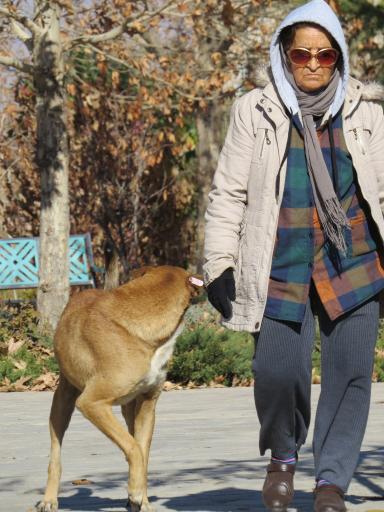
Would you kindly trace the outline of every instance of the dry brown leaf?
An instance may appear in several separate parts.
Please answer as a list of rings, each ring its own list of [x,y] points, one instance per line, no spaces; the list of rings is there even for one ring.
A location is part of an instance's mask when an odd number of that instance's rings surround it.
[[[182,386],[179,385],[171,382],[172,381],[166,381],[163,385],[163,390],[165,391],[178,390],[182,389]]]
[[[28,389],[28,386],[25,386],[26,383],[31,380],[31,376],[24,376],[26,377],[22,377],[13,383],[12,390],[17,391],[24,391]]]
[[[80,478],[82,479],[77,479],[71,482],[73,486],[74,485],[79,486],[84,485],[88,485],[93,484],[93,482],[85,478]]]
[[[13,362],[14,367],[19,370],[25,370],[27,368],[27,364],[26,361],[20,360],[18,360]]]
[[[31,388],[32,391],[40,391],[48,389],[53,389],[56,387],[58,380],[58,375],[57,375],[52,372],[46,372],[48,373],[42,375],[36,379],[32,387]]]
[[[20,378],[13,384],[21,385],[25,385],[24,384],[32,379],[32,377],[30,376],[24,376]]]
[[[12,390],[12,385],[10,381],[7,377],[5,377],[1,386],[0,387],[0,392],[8,392]]]
[[[177,7],[179,11],[179,12],[184,13],[186,13],[188,11],[188,7],[187,3],[182,3],[177,6]]]
[[[122,12],[123,12],[124,17],[129,18],[131,16],[132,12],[132,5],[129,4],[124,8]],[[124,1],[123,3],[125,3],[125,0]]]
[[[111,77],[113,86],[116,87],[118,87],[120,83],[120,73],[118,71],[114,70],[112,73]]]
[[[231,382],[232,387],[235,387],[241,385],[241,380],[236,376],[234,376],[232,380],[232,384]]]
[[[94,92],[89,94],[85,97],[85,102],[91,107],[95,109],[99,109],[100,107],[100,95],[98,92]]]
[[[176,142],[176,138],[174,134],[172,132],[168,132],[170,133],[167,133],[167,137],[170,142],[174,143]]]
[[[65,9],[71,15],[72,15],[74,14],[74,10],[73,5],[71,0],[56,0],[55,3],[57,3],[60,7]]]
[[[8,341],[8,354],[12,354],[16,352],[25,344],[25,340],[20,340],[16,341],[14,340],[16,339],[12,338]]]
[[[73,95],[71,96],[75,96],[77,91],[76,92],[76,88],[75,84],[71,83],[69,84],[67,84],[67,90],[68,94]]]
[[[214,64],[218,64],[222,59],[222,54],[219,52],[215,52],[211,54],[211,59]]]
[[[218,383],[213,380],[209,382],[208,387],[215,388],[223,388],[226,386],[223,384]]]
[[[52,356],[53,354],[53,350],[42,346],[36,346],[32,348],[32,352],[38,352],[45,355]]]
[[[138,21],[134,21],[131,26],[132,28],[132,30],[139,32],[144,32],[145,30],[145,28],[143,24]]]
[[[17,113],[18,113],[18,105],[12,103],[8,105],[7,106],[4,110],[4,114],[5,113],[9,115],[13,115]]]

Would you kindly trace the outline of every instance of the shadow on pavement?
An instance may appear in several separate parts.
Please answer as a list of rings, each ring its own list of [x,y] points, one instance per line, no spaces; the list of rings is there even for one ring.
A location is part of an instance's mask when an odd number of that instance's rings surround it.
[[[167,500],[162,504],[172,510],[183,512],[246,512],[267,512],[262,503],[261,492],[257,491],[232,488],[225,488],[218,491],[212,491],[183,496]],[[293,506],[290,510],[304,512],[312,512],[312,493],[296,491]]]
[[[209,491],[169,498],[165,497],[161,497],[162,507],[166,507],[170,510],[180,512],[243,512],[247,511],[258,512],[266,512],[262,504],[261,495],[259,491],[239,489],[229,487],[218,490]],[[89,488],[82,488],[76,490],[75,494],[69,497],[65,497],[59,498],[59,509],[65,511],[88,511],[101,512],[105,510],[111,510],[116,512],[125,511],[126,500],[98,497],[93,495],[93,491]],[[295,496],[295,502],[292,511],[297,510],[301,512],[310,512],[312,509],[312,494],[298,491]],[[156,502],[161,498],[151,495],[149,499],[151,503],[156,508]]]
[[[264,512],[260,491],[266,469],[259,461],[247,460],[228,461],[215,459],[212,466],[187,468],[180,470],[162,472],[158,470],[150,471],[149,487],[150,501],[156,509],[156,502],[160,502],[161,506],[173,511],[184,512],[241,512],[245,511]],[[126,499],[125,500],[127,473],[118,472],[93,475],[88,475],[93,484],[75,488],[68,481],[62,483],[63,496],[59,498],[60,509],[64,511],[86,511],[101,512],[105,510],[116,512],[125,511]],[[353,478],[366,490],[359,495],[348,495],[348,502],[353,505],[366,504],[367,510],[375,508],[375,503],[384,501],[384,474],[383,470],[384,447],[361,452],[358,469]],[[300,512],[312,512],[313,507],[312,491],[301,491],[298,483],[292,510]],[[314,471],[311,458],[305,457],[299,465],[297,476],[312,478]],[[166,496],[171,481],[174,486],[174,494],[180,489],[180,496]],[[115,497],[117,488],[121,489],[121,499],[105,497],[109,489]],[[205,490],[194,492],[199,487],[200,481],[204,486]],[[181,494],[188,486],[191,490],[191,494]],[[237,488],[235,481],[239,482],[239,487],[244,487],[244,481],[249,489]],[[213,490],[206,490],[210,485]]]
[[[358,467],[356,472],[354,478],[360,485],[365,487],[369,492],[375,495],[373,498],[377,500],[384,500],[384,447],[376,447],[378,449],[362,451],[360,454]],[[373,501],[372,497],[367,497],[366,500]],[[380,477],[381,486],[377,482]]]

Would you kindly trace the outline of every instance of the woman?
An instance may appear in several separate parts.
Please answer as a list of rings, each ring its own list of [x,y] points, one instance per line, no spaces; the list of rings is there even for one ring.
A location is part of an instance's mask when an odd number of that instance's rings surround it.
[[[384,114],[377,101],[384,97],[381,86],[363,84],[349,77],[348,52],[339,19],[324,0],[314,0],[291,12],[276,31],[271,44],[270,54],[272,77],[265,87],[251,91],[236,101],[232,109],[229,129],[215,175],[206,216],[205,276],[210,302],[224,315],[223,324],[230,328],[254,333],[256,349],[253,364],[255,379],[255,402],[260,424],[260,451],[272,450],[263,489],[264,504],[271,510],[285,510],[293,498],[293,478],[300,448],[306,439],[310,418],[311,354],[315,335],[314,312],[318,315],[322,348],[322,388],[316,415],[313,445],[316,484],[314,510],[318,512],[345,511],[344,496],[356,467],[368,416],[374,352],[379,320],[378,294],[384,287],[384,270],[380,260],[383,255],[384,225]]]

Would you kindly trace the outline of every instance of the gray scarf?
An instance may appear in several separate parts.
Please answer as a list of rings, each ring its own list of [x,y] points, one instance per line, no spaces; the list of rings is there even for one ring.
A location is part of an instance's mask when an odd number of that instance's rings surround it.
[[[329,84],[325,89],[315,93],[307,93],[299,89],[287,65],[285,53],[281,52],[285,76],[295,92],[301,112],[303,121],[305,154],[315,202],[320,222],[326,237],[335,247],[345,255],[347,248],[344,236],[344,228],[351,228],[348,219],[337,197],[323,156],[318,137],[313,116],[319,117],[325,114],[332,104],[340,78],[340,71],[336,68]]]

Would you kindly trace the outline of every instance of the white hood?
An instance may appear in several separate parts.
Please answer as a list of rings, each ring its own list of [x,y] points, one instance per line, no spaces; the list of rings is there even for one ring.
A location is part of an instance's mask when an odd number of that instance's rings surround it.
[[[341,71],[341,79],[336,92],[334,101],[331,107],[331,113],[334,117],[343,105],[345,97],[347,84],[349,76],[349,58],[348,49],[340,22],[336,15],[329,5],[323,0],[313,0],[295,9],[285,18],[276,31],[272,39],[270,49],[270,55],[271,67],[274,81],[281,99],[288,109],[294,115],[299,113],[299,108],[295,93],[285,76],[281,59],[280,44],[280,33],[284,28],[300,22],[309,22],[314,23],[324,28],[327,32],[331,34],[338,44],[342,53],[343,65]]]

